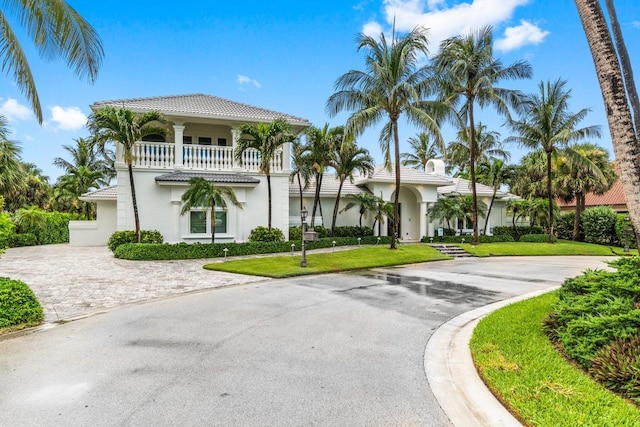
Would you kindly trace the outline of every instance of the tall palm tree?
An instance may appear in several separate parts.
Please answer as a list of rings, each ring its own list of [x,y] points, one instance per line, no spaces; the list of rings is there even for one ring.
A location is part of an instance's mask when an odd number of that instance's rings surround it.
[[[553,243],[553,220],[554,216],[553,203],[554,195],[552,185],[552,156],[559,146],[564,146],[570,142],[582,140],[591,137],[600,137],[600,130],[598,126],[592,126],[577,128],[578,124],[584,119],[590,110],[585,108],[574,114],[568,111],[568,103],[572,91],[564,89],[567,82],[559,79],[554,82],[539,82],[539,94],[529,95],[523,105],[522,120],[509,120],[510,126],[516,134],[506,139],[530,148],[542,148],[546,155],[546,180],[549,215],[549,243]]]
[[[103,107],[95,112],[89,117],[88,126],[97,144],[103,145],[108,142],[118,143],[122,145],[124,154],[124,160],[127,165],[129,177],[135,224],[136,241],[140,244],[140,224],[136,197],[132,164],[134,159],[133,150],[136,141],[140,141],[143,137],[154,134],[163,135],[167,134],[166,119],[157,111],[152,111],[142,114],[137,114],[128,109],[109,107]]]
[[[507,184],[516,176],[516,166],[506,164],[502,159],[493,159],[488,162],[482,162],[478,164],[477,177],[480,183],[490,186],[492,189],[492,195],[485,219],[485,223],[483,232],[486,236],[490,216],[497,192],[502,185]]]
[[[194,208],[201,208],[203,207],[211,209],[211,242],[215,244],[216,212],[216,205],[226,210],[228,201],[238,208],[242,209],[242,205],[237,199],[234,191],[231,187],[225,186],[216,186],[213,181],[209,181],[202,177],[194,177],[189,180],[190,188],[182,195],[183,206],[181,210],[182,215]]]
[[[505,68],[501,62],[493,57],[493,39],[491,27],[484,27],[465,36],[452,37],[443,41],[438,54],[434,59],[435,67],[441,77],[442,94],[453,104],[461,104],[460,117],[464,127],[469,128],[470,157],[469,162],[471,183],[475,183],[475,165],[477,145],[475,117],[474,108],[476,104],[481,108],[492,106],[500,114],[509,116],[509,107],[517,106],[520,99],[520,92],[496,86],[502,81],[529,78],[533,75],[531,67],[526,61],[518,61]],[[478,208],[476,186],[472,186],[474,226],[473,235],[473,244],[479,244],[478,227]]]
[[[90,202],[79,201],[79,197],[85,193],[100,187],[104,181],[104,174],[100,171],[94,170],[82,165],[73,168],[59,178],[54,188],[54,197],[59,200],[63,198],[67,199],[71,195],[78,209],[78,214],[88,220],[95,218],[95,213],[94,204]]]
[[[297,179],[300,201],[299,209],[301,213],[303,209],[303,191],[308,188],[312,174],[312,165],[310,164],[309,157],[306,153],[306,147],[298,138],[292,142],[291,155],[291,162],[290,183]]]
[[[332,154],[343,145],[344,139],[344,127],[340,126],[330,128],[327,122],[323,128],[312,127],[306,130],[305,134],[307,139],[305,155],[313,171],[316,186],[315,189],[314,200],[311,215],[311,228],[315,226],[316,210],[319,209],[320,215],[324,220],[320,198],[322,182],[325,170],[330,164],[332,160]]]
[[[49,183],[49,178],[43,174],[42,170],[32,163],[21,162],[20,165],[23,183],[21,187],[6,195],[5,200],[5,210],[14,212],[25,206],[36,206],[42,209],[46,209],[50,207],[51,195],[52,189]]]
[[[28,99],[39,123],[43,121],[42,110],[34,79],[25,54],[10,23],[9,14],[25,28],[27,36],[33,41],[42,58],[61,57],[79,77],[86,77],[93,83],[96,78],[104,55],[100,39],[94,29],[65,0],[34,0],[29,2],[23,1],[6,1],[0,11],[0,46],[0,59],[3,65],[3,70],[12,75],[17,86]]]
[[[348,178],[352,184],[356,171],[363,175],[369,174],[373,171],[374,165],[374,160],[369,154],[368,150],[356,146],[354,142],[339,147],[333,154],[330,164],[335,170],[337,179],[339,180],[339,186],[334,207],[332,219],[331,230],[332,236],[335,230],[335,225],[337,218],[342,188],[344,183]]]
[[[62,169],[67,173],[72,173],[78,168],[83,167],[91,171],[99,173],[100,177],[97,183],[104,186],[109,185],[109,180],[108,175],[110,174],[108,162],[104,158],[100,158],[101,154],[97,144],[91,139],[79,138],[74,140],[76,146],[63,145],[63,149],[68,152],[70,156],[70,160],[65,159],[60,157],[56,157],[53,162],[54,165]]]
[[[483,162],[487,163],[499,159],[505,161],[510,160],[510,153],[504,149],[500,139],[500,134],[495,131],[488,131],[485,125],[479,123],[475,132],[476,139],[475,160],[475,164]],[[470,138],[471,133],[469,128],[465,128],[458,131],[456,140],[449,143],[447,149],[447,161],[450,166],[450,171],[455,167],[458,173],[463,173],[470,170],[471,149]]]
[[[271,179],[271,164],[276,152],[284,144],[294,141],[296,136],[292,133],[290,124],[284,119],[279,118],[270,123],[244,124],[239,127],[241,135],[234,153],[237,161],[242,162],[243,153],[248,150],[256,150],[260,155],[258,170],[266,175],[268,191],[268,230],[271,231],[272,225],[272,202]]]
[[[401,165],[415,168],[419,170],[426,170],[426,165],[429,160],[439,158],[445,157],[446,147],[439,141],[437,139],[432,142],[430,136],[425,132],[420,132],[417,136],[411,137],[407,140],[413,152],[401,154],[402,162],[401,160]]]
[[[428,42],[426,29],[417,27],[405,36],[396,38],[395,31],[390,42],[382,33],[378,40],[364,34],[359,35],[358,48],[366,51],[365,65],[366,71],[352,70],[338,78],[335,84],[336,92],[328,99],[326,107],[328,113],[333,116],[344,110],[354,111],[350,116],[346,125],[346,133],[357,137],[369,127],[388,119],[380,132],[379,140],[384,157],[389,159],[389,145],[393,140],[393,146],[395,169],[395,188],[393,230],[390,249],[396,249],[399,219],[400,165],[400,144],[398,130],[398,122],[401,117],[435,135],[437,139],[441,139],[439,128],[434,115],[427,112],[435,108],[434,114],[443,109],[436,104],[425,102],[432,90],[432,74],[429,67],[419,65],[422,55],[428,54]]]
[[[17,141],[12,141],[0,136],[0,195],[7,196],[21,190],[26,184],[24,177],[24,170],[20,160],[20,156],[22,149]]]
[[[640,230],[640,160],[638,154],[638,129],[634,128],[632,116],[627,97],[627,90],[613,42],[602,9],[598,0],[575,0],[577,8],[594,61],[596,72],[601,89],[614,150],[627,203],[629,215],[636,230]]]
[[[448,229],[452,229],[451,222],[454,218],[462,217],[464,214],[459,198],[455,197],[440,197],[433,205],[428,214],[430,220],[445,221]]]

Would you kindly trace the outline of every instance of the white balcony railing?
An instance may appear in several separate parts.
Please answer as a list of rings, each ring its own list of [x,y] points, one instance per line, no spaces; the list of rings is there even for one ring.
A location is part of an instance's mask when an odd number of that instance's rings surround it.
[[[182,149],[183,169],[200,170],[230,171],[237,170],[234,164],[233,147],[198,145],[184,145]],[[176,164],[175,145],[171,143],[150,142],[140,141],[133,146],[133,167],[138,168],[163,169],[174,169]],[[244,152],[242,156],[242,162],[236,166],[240,171],[259,172],[260,156],[258,151],[250,149]],[[272,172],[281,172],[283,168],[283,150],[279,149],[275,153],[270,165]]]

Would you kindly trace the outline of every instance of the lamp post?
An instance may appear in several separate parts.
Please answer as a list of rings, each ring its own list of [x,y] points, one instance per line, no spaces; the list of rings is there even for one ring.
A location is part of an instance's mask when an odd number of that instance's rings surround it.
[[[625,239],[624,252],[629,252],[629,243],[630,223],[630,219],[629,215],[625,215]]]
[[[302,257],[300,265],[302,267],[307,267],[306,252],[305,240],[306,226],[306,220],[308,212],[305,207],[303,207],[300,213],[301,213],[302,229],[302,243],[301,247],[302,253]]]

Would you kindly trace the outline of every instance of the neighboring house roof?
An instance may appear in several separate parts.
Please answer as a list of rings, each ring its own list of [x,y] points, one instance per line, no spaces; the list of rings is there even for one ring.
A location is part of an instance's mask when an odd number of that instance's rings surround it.
[[[589,193],[585,195],[585,207],[604,206],[626,206],[626,198],[623,190],[621,181],[617,180],[613,185],[609,191],[601,195],[597,195],[593,193]],[[570,202],[565,202],[559,199],[557,201],[559,208],[575,208],[575,199]]]
[[[460,195],[472,195],[471,181],[461,178],[453,178],[453,185],[442,186],[437,189],[439,195],[451,195],[452,193],[456,193]],[[476,192],[477,196],[487,196],[491,197],[493,194],[493,190],[491,187],[478,183],[476,185]],[[506,193],[498,190],[495,197],[500,198],[507,196],[511,196],[510,193]]]
[[[223,184],[257,184],[261,181],[256,178],[249,176],[233,173],[218,173],[196,172],[180,172],[172,172],[155,177],[155,181],[158,183],[188,183],[191,178],[197,177],[201,177],[211,182]]]
[[[86,193],[80,196],[80,200],[87,201],[112,200],[117,200],[117,185],[114,185]]]
[[[335,174],[323,174],[323,177],[320,192],[320,197],[336,197],[339,186],[339,181]],[[355,194],[370,193],[367,188],[353,184],[347,179],[344,183],[341,192],[341,196]],[[310,178],[309,186],[303,192],[303,196],[315,196],[316,184],[315,177]],[[291,182],[290,180],[289,191],[290,195],[298,196],[300,195],[297,178],[294,178]],[[302,182],[303,188],[304,186],[304,182]]]
[[[304,126],[311,126],[310,122],[306,119],[287,114],[248,105],[218,97],[204,94],[189,94],[187,95],[163,96],[143,98],[121,99],[95,102],[91,107],[93,111],[106,106],[129,109],[138,112],[143,112],[156,110],[169,115],[182,115],[257,122],[270,122],[277,118],[283,118],[293,124]]]
[[[438,186],[451,184],[452,180],[449,178],[438,174],[430,173],[407,167],[401,166],[400,169],[401,183],[412,184],[429,184]],[[395,182],[395,172],[394,165],[392,164],[389,171],[384,165],[379,165],[375,166],[373,173],[368,176],[356,178],[357,185],[365,184],[371,182]]]

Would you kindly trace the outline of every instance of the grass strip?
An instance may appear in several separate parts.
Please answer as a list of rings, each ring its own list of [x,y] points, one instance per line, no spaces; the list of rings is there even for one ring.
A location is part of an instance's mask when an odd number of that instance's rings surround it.
[[[481,257],[496,256],[539,256],[564,255],[597,256],[612,256],[624,254],[622,249],[613,247],[580,242],[559,240],[555,243],[512,242],[484,243],[474,247],[470,244],[464,244],[458,245],[475,256]],[[629,252],[630,255],[637,255],[638,251],[635,249]]]
[[[243,259],[224,262],[218,262],[205,265],[204,269],[219,271],[276,278],[280,278],[312,274],[329,273],[377,267],[382,267],[416,263],[439,260],[451,259],[427,245],[415,244],[417,245],[400,245],[397,250],[391,250],[387,247],[374,246],[355,248],[351,250],[322,253],[307,254],[307,268],[300,267],[301,256],[297,254],[293,256],[289,255]]]
[[[503,404],[526,425],[537,426],[573,427],[578,426],[640,426],[640,408],[600,386],[583,372],[568,362],[557,352],[541,329],[542,322],[557,299],[557,291],[545,295],[510,305],[491,314],[482,320],[475,330],[470,343],[471,352],[478,371],[488,386]]]

